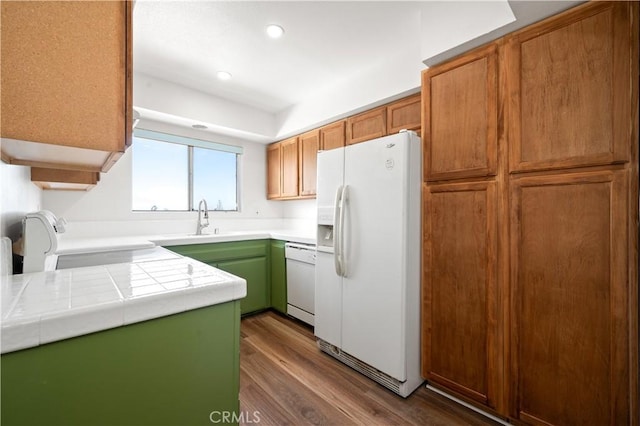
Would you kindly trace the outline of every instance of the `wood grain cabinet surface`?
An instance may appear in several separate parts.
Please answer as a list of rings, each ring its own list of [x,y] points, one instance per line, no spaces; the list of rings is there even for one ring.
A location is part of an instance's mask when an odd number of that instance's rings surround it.
[[[631,43],[628,2],[603,2],[584,9],[568,18],[560,17],[520,32],[509,40],[507,75],[510,105],[510,170],[515,171],[538,170],[628,162],[632,135],[627,121],[631,111],[637,107],[630,95],[632,81],[639,78],[631,75]]]
[[[2,2],[1,84],[1,115],[2,159],[8,163],[63,169],[91,171],[107,171],[131,143],[132,123],[132,72],[131,1],[61,2],[37,1]]]
[[[421,122],[421,94],[419,93],[387,105],[387,134],[394,134],[404,129],[409,130],[413,130],[420,134]]]
[[[320,137],[320,143],[319,150],[329,150],[344,147],[346,143],[346,120],[340,120],[340,121],[324,126],[319,129]]]
[[[423,192],[422,368],[424,377],[433,385],[473,405],[518,424],[549,425],[640,425],[638,406],[638,221],[639,211],[638,146],[639,2],[587,2],[423,72],[423,128],[425,178]]]
[[[425,179],[429,181],[495,175],[497,162],[498,96],[498,74],[497,70],[498,50],[497,44],[493,43],[440,66],[435,66],[423,72],[422,81],[422,95],[424,102],[422,134],[424,142],[424,167]]]
[[[316,192],[317,168],[317,153],[319,148],[320,130],[314,130],[299,136],[299,196],[315,196]]]
[[[282,190],[281,197],[295,197],[299,195],[299,142],[297,137],[293,137],[281,142],[281,150],[282,164],[281,168],[282,178]]]
[[[272,199],[280,197],[282,192],[282,184],[281,143],[274,143],[267,146],[267,199]]]
[[[299,144],[298,137],[294,137],[276,143],[270,144],[267,148],[267,199],[285,199],[299,196]]]
[[[382,137],[387,135],[387,122],[386,107],[381,107],[347,118],[347,139],[346,141],[347,145],[358,143],[377,138]]]
[[[497,355],[499,347],[498,334],[499,301],[497,283],[497,203],[495,182],[424,185],[423,193],[424,237],[423,258],[423,274],[422,339],[423,343],[422,362],[422,374],[429,382],[440,384],[484,405],[496,409],[496,393],[500,387],[501,358]]]
[[[100,180],[100,173],[96,172],[72,170],[51,169],[45,168],[31,167],[31,181],[42,189],[46,190],[59,189],[81,191],[87,191],[93,188]]]
[[[607,171],[591,173],[576,173],[517,179],[511,184],[512,211],[511,216],[511,287],[512,291],[511,374],[513,393],[513,416],[532,424],[631,424],[631,409],[630,390],[633,382],[630,371],[632,345],[637,345],[637,337],[631,337],[629,302],[634,293],[629,289],[627,249],[628,175],[626,171]]]

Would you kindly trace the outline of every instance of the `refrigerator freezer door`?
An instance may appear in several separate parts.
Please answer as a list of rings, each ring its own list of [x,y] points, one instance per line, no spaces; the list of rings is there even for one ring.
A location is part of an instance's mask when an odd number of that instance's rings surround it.
[[[316,257],[315,280],[315,322],[314,334],[319,338],[337,347],[341,346],[342,299],[342,278],[337,275],[334,268],[334,254],[318,251]]]
[[[333,217],[333,209],[335,206],[335,195],[338,188],[343,184],[344,168],[344,148],[318,152],[317,159],[317,197],[316,201],[319,214],[319,223],[324,224],[329,224]]]
[[[346,276],[343,280],[342,299],[342,349],[354,356],[400,381],[406,380],[405,316],[406,258],[408,191],[408,179],[407,172],[409,135],[405,133],[347,147],[345,151],[345,185],[349,187],[344,229]]]

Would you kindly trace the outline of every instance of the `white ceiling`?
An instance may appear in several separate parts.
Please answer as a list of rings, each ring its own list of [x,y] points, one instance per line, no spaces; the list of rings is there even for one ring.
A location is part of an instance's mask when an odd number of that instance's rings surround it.
[[[420,2],[387,1],[383,2],[357,1],[353,2],[311,1],[286,2],[266,1],[253,2],[241,1],[156,1],[138,0],[135,5],[133,18],[134,44],[134,71],[172,82],[271,113],[277,113],[310,97],[336,82],[375,67],[387,58],[397,55],[408,38],[416,36],[414,26],[407,25],[420,11]],[[275,40],[266,37],[265,26],[272,22],[285,28],[284,37]],[[219,81],[215,75],[220,69],[230,72],[234,77],[228,81]]]
[[[190,128],[194,123],[208,125],[207,132],[226,137],[266,143],[293,135],[401,97],[419,90],[421,72],[426,64],[431,66],[524,26],[573,6],[584,0],[435,0],[413,1],[224,1],[210,0],[190,1],[136,0],[133,16],[134,72],[134,105],[142,115],[142,125],[149,121],[165,123]],[[272,22],[285,28],[284,37],[275,40],[267,37],[265,27]],[[234,75],[230,81],[219,81],[215,75],[221,69]]]

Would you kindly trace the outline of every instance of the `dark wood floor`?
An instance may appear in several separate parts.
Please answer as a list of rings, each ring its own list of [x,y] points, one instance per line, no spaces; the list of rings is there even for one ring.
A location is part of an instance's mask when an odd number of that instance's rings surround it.
[[[240,404],[246,425],[258,423],[262,425],[299,425],[306,424],[345,425],[354,424],[377,425],[413,424],[418,425],[491,425],[495,423],[421,386],[407,399],[402,398],[318,350],[310,327],[274,312],[269,311],[242,319],[241,327]]]

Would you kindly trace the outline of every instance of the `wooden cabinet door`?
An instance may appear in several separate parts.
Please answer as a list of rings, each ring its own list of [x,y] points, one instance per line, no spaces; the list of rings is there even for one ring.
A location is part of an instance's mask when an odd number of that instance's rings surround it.
[[[445,64],[424,70],[422,77],[423,120],[422,133],[424,144],[424,166],[425,180],[432,181],[436,180],[495,175],[497,162],[498,96],[498,75],[497,71],[498,49],[497,44],[490,44]]]
[[[300,196],[312,196],[316,194],[316,186],[317,154],[319,146],[319,130],[313,130],[315,131],[308,132],[299,136],[299,156]]]
[[[386,107],[381,107],[347,118],[347,144],[349,145],[381,137],[387,135],[386,118]]]
[[[391,134],[398,133],[401,129],[420,131],[421,123],[421,95],[419,92],[418,94],[408,97],[387,105],[387,134]]]
[[[498,331],[499,308],[497,282],[497,243],[496,182],[480,182],[423,186],[423,223],[424,229],[422,307],[422,374],[428,381],[489,407],[495,408],[498,389],[500,385],[502,359]]]
[[[17,146],[12,142],[7,143],[22,163],[51,166],[58,164],[74,163],[76,171],[82,167],[68,158],[74,155],[84,155],[83,161],[88,163],[87,170],[104,171],[112,165],[112,159],[92,153],[99,151],[122,153],[131,142],[132,126],[132,96],[131,1],[68,2],[56,1],[6,2],[1,3],[2,13],[1,73],[2,99],[1,133],[3,138],[32,142]],[[40,144],[56,145],[91,149],[85,152],[56,150]]]
[[[343,120],[327,125],[319,129],[320,135],[320,150],[327,150],[344,147],[346,135],[345,134],[346,120]]]
[[[281,156],[281,143],[272,143],[267,148],[267,199],[272,199],[280,197],[282,190],[282,180],[281,169],[282,165]]]
[[[629,235],[627,226],[629,177],[626,170],[513,178],[511,186],[511,312],[512,330],[511,339],[512,415],[526,422],[536,424],[571,425],[613,425],[632,424],[629,414],[638,401],[631,401],[633,379],[630,375],[630,345],[637,345],[637,335],[630,334],[630,304],[637,309],[637,295],[629,285],[628,253]]]
[[[510,171],[552,169],[628,161],[632,135],[629,130],[628,119],[631,110],[637,107],[630,95],[632,81],[639,77],[631,75],[632,62],[630,58],[632,35],[631,2],[596,2],[567,17],[563,15],[532,26],[509,39],[507,67],[510,105]]]
[[[281,152],[281,170],[282,178],[281,197],[286,198],[299,196],[299,167],[298,138],[294,137],[280,142]]]

